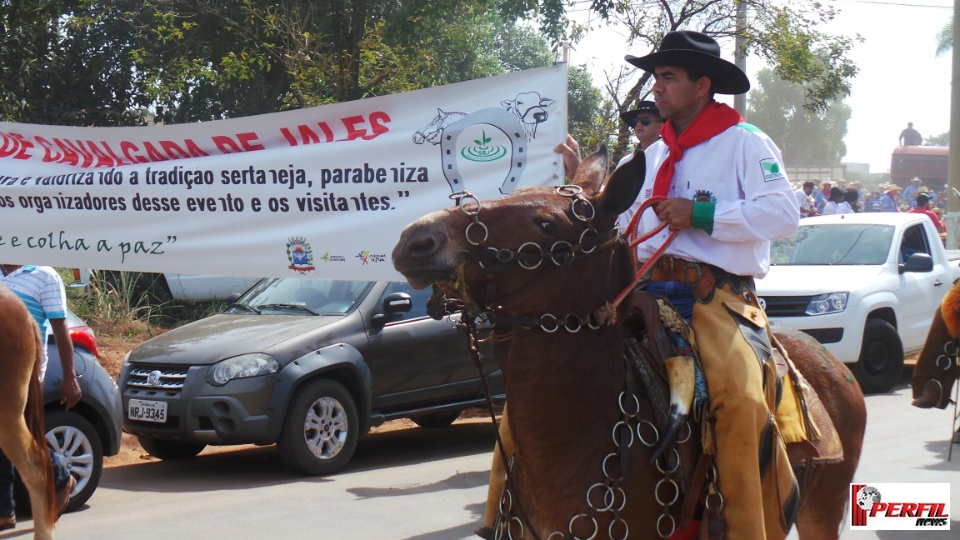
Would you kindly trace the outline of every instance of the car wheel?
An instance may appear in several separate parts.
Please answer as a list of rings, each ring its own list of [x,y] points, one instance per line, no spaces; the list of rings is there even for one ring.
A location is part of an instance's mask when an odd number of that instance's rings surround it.
[[[359,437],[360,424],[358,411],[352,396],[343,385],[331,380],[321,380],[311,382],[300,388],[295,394],[288,409],[280,437],[277,444],[280,456],[286,465],[303,474],[310,475],[322,475],[334,473],[342,469],[352,457]]]
[[[46,433],[46,440],[51,452],[56,453],[62,465],[67,468],[76,481],[76,485],[70,496],[70,500],[65,511],[71,511],[79,508],[87,502],[98,486],[102,471],[103,461],[103,449],[101,440],[93,425],[84,417],[74,412],[55,410],[47,413],[45,417]]]
[[[423,428],[436,429],[444,428],[450,426],[453,422],[459,418],[460,411],[452,411],[454,412],[440,413],[414,417],[410,419],[419,426]]]
[[[146,437],[142,436],[137,437],[140,446],[152,456],[164,460],[179,460],[193,458],[207,446],[201,443],[195,443],[179,442]]]
[[[860,358],[852,370],[865,393],[880,393],[890,391],[898,382],[902,374],[904,363],[904,356],[902,343],[895,328],[887,322],[879,319],[870,319],[866,323]]]

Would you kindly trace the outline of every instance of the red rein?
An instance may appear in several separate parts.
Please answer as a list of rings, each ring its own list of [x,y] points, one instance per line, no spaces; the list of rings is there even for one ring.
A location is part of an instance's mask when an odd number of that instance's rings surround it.
[[[629,246],[633,251],[633,256],[636,257],[636,246],[654,236],[667,226],[668,222],[662,222],[654,229],[639,238],[635,238],[639,219],[643,212],[655,204],[668,199],[663,196],[653,196],[642,203],[639,209],[632,217],[625,232],[630,242]],[[672,231],[665,241],[641,267],[636,273],[632,282],[624,289],[618,295],[611,303],[611,312],[616,313],[617,308],[628,295],[632,292],[643,276],[663,253],[676,237],[679,231]]]

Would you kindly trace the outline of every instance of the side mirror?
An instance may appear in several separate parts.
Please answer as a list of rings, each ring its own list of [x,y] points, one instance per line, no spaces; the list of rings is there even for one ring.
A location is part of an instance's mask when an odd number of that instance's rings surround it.
[[[898,269],[900,274],[908,272],[931,272],[934,266],[932,258],[929,254],[923,253],[913,253],[904,264],[899,265]]]
[[[241,296],[241,293],[237,292],[233,292],[226,299],[227,306],[233,304],[237,302]]]
[[[409,294],[401,292],[388,294],[382,301],[382,310],[384,311],[373,316],[372,323],[379,325],[384,325],[392,319],[394,314],[409,312],[413,306],[412,298]]]

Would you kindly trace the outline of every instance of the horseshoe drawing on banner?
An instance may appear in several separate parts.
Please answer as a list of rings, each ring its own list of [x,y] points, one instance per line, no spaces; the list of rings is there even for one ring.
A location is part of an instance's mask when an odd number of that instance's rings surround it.
[[[443,130],[441,141],[442,166],[444,175],[454,194],[464,191],[463,180],[458,170],[456,143],[459,136],[465,129],[478,124],[487,124],[501,131],[511,141],[510,157],[510,168],[500,188],[501,194],[509,194],[515,189],[525,168],[527,156],[527,137],[515,115],[503,109],[487,108],[475,112],[448,126]],[[467,152],[466,147],[463,152]]]

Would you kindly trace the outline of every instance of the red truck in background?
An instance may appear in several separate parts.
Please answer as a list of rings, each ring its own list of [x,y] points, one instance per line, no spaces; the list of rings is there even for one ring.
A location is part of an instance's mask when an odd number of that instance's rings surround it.
[[[891,181],[903,187],[909,185],[914,177],[919,177],[928,186],[939,191],[947,182],[948,174],[949,147],[943,146],[896,146],[892,153],[890,172]]]

